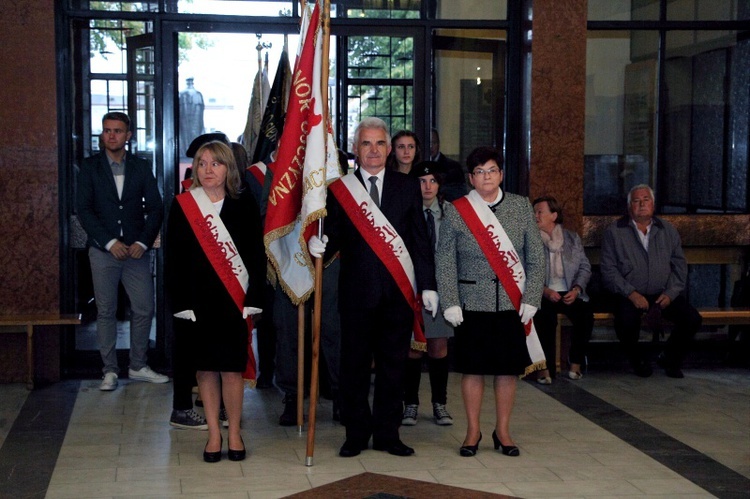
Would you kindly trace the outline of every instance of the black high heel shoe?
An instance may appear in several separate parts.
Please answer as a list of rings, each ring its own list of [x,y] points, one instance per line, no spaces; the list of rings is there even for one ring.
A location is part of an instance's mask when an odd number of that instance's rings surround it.
[[[515,457],[520,456],[520,451],[517,446],[511,445],[506,446],[502,444],[499,438],[498,438],[495,430],[493,430],[492,436],[495,450],[502,448],[502,453],[507,456]]]
[[[482,439],[482,435],[480,431],[480,435],[475,445],[465,445],[460,447],[459,452],[460,456],[465,457],[471,457],[475,456],[478,450],[478,446]]]
[[[221,461],[221,446],[223,446],[223,436],[220,442],[220,450],[216,452],[209,452],[206,450],[208,442],[204,448],[203,457],[204,461],[208,463],[213,463]]]
[[[228,459],[232,461],[241,461],[245,459],[246,455],[246,450],[245,446],[244,441],[241,436],[241,439],[243,446],[242,450],[234,450],[230,448],[228,450]]]

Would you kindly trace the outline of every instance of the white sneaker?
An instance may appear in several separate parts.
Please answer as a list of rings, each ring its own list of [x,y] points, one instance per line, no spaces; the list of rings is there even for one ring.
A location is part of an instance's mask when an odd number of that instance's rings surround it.
[[[149,366],[145,366],[137,371],[129,368],[129,375],[130,379],[134,380],[143,381],[160,384],[161,383],[165,383],[169,381],[169,379],[167,376],[154,372]]]
[[[118,377],[116,373],[112,372],[107,372],[104,376],[99,388],[102,391],[113,391],[117,388],[118,384]]]

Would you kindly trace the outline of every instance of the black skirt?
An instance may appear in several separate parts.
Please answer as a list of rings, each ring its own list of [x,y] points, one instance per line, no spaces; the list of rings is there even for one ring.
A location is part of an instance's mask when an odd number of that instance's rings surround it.
[[[526,344],[526,338],[523,326],[517,311],[484,312],[467,311],[463,310],[463,323],[455,329],[455,363],[456,371],[465,374],[488,375],[523,375],[527,366],[532,365]]]

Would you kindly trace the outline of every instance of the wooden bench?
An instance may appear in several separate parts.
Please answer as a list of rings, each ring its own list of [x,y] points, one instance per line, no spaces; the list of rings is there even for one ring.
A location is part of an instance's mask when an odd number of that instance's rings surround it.
[[[735,325],[750,325],[750,308],[699,308],[698,311],[703,319],[702,326],[708,326]],[[561,373],[561,357],[562,327],[573,326],[566,316],[562,314],[558,314],[558,319],[555,337],[555,372]],[[609,312],[594,312],[594,327],[612,327],[614,324],[614,315]],[[665,326],[670,324],[665,320]]]
[[[31,391],[34,387],[34,359],[33,336],[35,326],[47,326],[76,325],[81,323],[81,314],[30,314],[28,315],[0,315],[0,334],[22,333],[26,333],[27,337],[27,388]]]

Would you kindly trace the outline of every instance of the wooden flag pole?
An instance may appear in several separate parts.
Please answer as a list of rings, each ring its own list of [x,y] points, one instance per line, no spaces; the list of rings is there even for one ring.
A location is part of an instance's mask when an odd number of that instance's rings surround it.
[[[298,325],[297,332],[298,336],[297,349],[298,361],[297,384],[297,421],[298,431],[301,435],[303,431],[304,421],[304,348],[305,326],[305,302],[298,303]]]
[[[314,302],[312,332],[312,348],[309,422],[305,466],[313,466],[313,460],[315,437],[316,411],[318,398],[319,350],[320,346],[322,295],[323,256],[315,258]],[[330,0],[322,0],[321,16],[322,34],[322,50],[321,89],[325,131],[327,135],[329,117],[328,98],[329,57],[330,37]],[[324,233],[323,228],[323,218],[318,220],[318,237],[322,239]],[[324,156],[324,169],[327,156]]]

